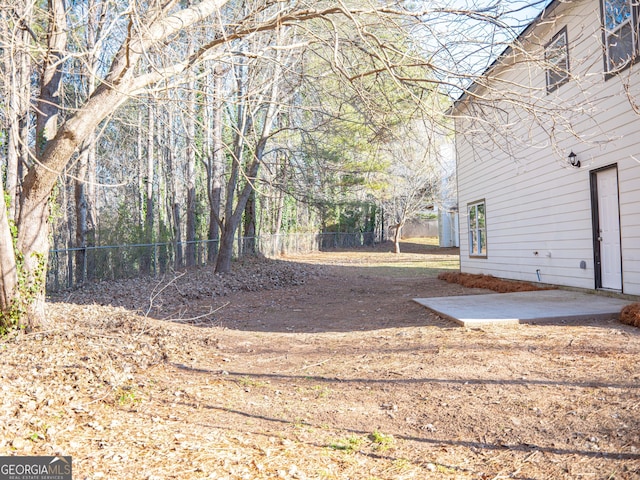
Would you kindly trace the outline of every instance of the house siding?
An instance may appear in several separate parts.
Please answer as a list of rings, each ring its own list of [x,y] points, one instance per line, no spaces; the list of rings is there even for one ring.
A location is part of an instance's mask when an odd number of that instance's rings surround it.
[[[485,108],[489,128],[483,128],[474,117],[473,96],[459,102],[454,112],[456,117],[456,151],[458,163],[461,268],[462,272],[491,274],[498,277],[591,289],[595,287],[595,274],[591,196],[591,172],[613,165],[618,170],[623,292],[640,296],[640,114],[633,111],[630,99],[640,101],[640,64],[635,64],[620,74],[604,80],[599,2],[590,0],[556,4],[551,14],[527,33],[525,48],[529,54],[543,59],[543,48],[559,30],[567,26],[571,80],[547,95],[544,65],[517,54],[492,68],[487,77],[488,88],[478,83],[476,93],[486,99],[494,100],[501,110],[500,115]],[[487,258],[470,257],[467,205],[483,197],[486,203]],[[581,162],[581,168],[569,166],[567,156],[573,150]],[[504,123],[498,135],[491,134],[498,128],[490,126],[496,118]],[[518,105],[518,98],[532,98],[528,109]],[[561,128],[564,121],[570,121],[572,131]],[[558,123],[554,136],[550,134],[553,120]],[[552,109],[563,117],[547,114]],[[631,96],[626,95],[625,84]]]

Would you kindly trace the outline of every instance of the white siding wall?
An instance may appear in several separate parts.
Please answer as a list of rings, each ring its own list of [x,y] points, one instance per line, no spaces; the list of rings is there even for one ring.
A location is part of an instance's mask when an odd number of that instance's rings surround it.
[[[464,118],[468,105],[458,105],[457,133],[458,183],[460,224],[461,267],[463,272],[492,274],[500,277],[537,282],[538,276],[545,283],[594,289],[595,281],[590,182],[590,171],[610,165],[618,165],[623,271],[623,292],[640,296],[640,113],[634,113],[624,87],[625,83],[640,106],[640,62],[605,82],[601,42],[599,5],[597,0],[588,0],[559,5],[553,13],[556,21],[544,21],[533,30],[529,50],[540,59],[545,44],[566,24],[568,33],[570,66],[574,78],[550,94],[546,95],[544,66],[521,60],[512,66],[491,72],[496,78],[488,88],[479,88],[477,92],[484,97],[503,98],[500,104],[506,111],[500,115],[506,131],[483,132],[476,123]],[[469,257],[467,203],[486,199],[487,239],[487,258]],[[567,157],[570,151],[574,151],[583,165],[579,169],[568,166]],[[532,98],[529,109],[517,104],[517,98]],[[565,119],[570,119],[571,129],[563,127]],[[582,261],[586,262],[587,269],[579,268]],[[548,114],[551,108],[557,111],[552,115]]]

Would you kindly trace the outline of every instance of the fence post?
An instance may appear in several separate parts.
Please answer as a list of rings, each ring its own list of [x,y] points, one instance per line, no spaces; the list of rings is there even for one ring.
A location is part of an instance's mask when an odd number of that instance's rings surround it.
[[[60,288],[59,279],[59,253],[56,249],[55,254],[55,265],[56,267],[54,276],[55,280],[54,282],[56,286],[56,290]]]
[[[83,260],[82,279],[82,284],[86,283],[87,279],[87,250],[86,245],[83,249]]]

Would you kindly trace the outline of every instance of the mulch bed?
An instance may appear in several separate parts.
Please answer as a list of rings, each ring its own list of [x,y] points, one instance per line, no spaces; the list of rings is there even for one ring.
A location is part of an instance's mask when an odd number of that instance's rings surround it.
[[[640,303],[634,303],[624,307],[620,314],[620,320],[622,323],[637,327],[640,327]]]
[[[501,293],[547,290],[554,288],[552,287],[542,287],[526,282],[508,280],[497,278],[491,275],[462,273],[460,272],[443,272],[438,275],[438,279],[452,283],[456,283],[468,288],[482,288],[492,290]]]

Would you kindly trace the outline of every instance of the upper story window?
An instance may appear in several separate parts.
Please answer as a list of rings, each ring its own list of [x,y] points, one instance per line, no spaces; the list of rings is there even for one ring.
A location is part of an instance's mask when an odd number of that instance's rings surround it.
[[[569,78],[569,58],[567,32],[566,27],[557,33],[545,48],[546,78],[547,92],[549,93],[553,91],[563,84],[567,82]]]
[[[638,8],[632,0],[601,0],[601,4],[603,27],[603,35],[605,50],[605,69],[607,73],[613,74],[634,62],[638,51]]]

